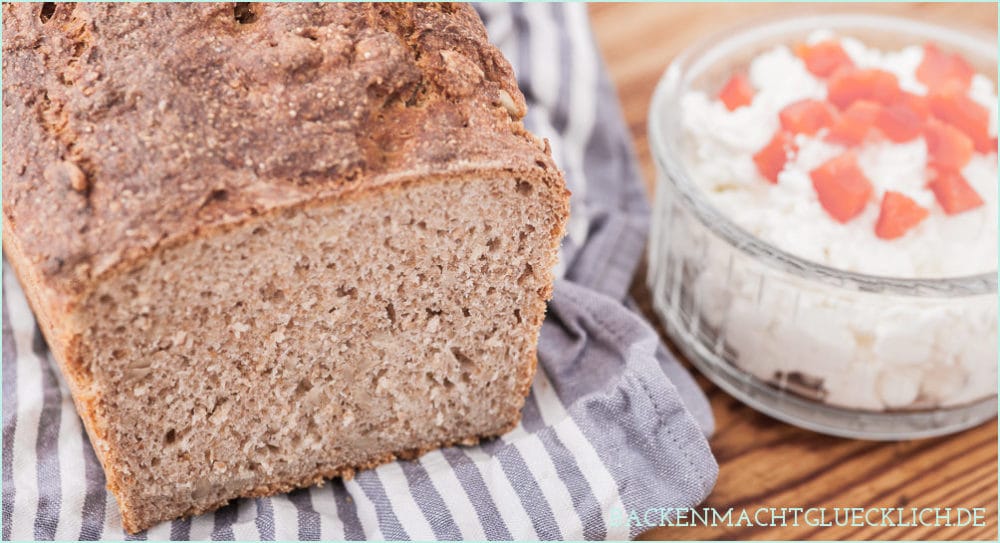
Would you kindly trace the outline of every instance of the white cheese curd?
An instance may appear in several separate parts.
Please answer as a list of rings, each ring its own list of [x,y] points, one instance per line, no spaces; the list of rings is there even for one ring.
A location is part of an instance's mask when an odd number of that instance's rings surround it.
[[[977,154],[961,172],[986,204],[958,215],[944,215],[927,184],[925,139],[921,138],[900,144],[884,140],[867,143],[858,149],[860,167],[875,187],[873,200],[860,216],[843,225],[833,220],[819,204],[808,173],[827,160],[844,152],[847,148],[822,141],[825,130],[814,136],[796,135],[799,151],[781,174],[776,185],[765,182],[753,163],[752,155],[765,146],[779,128],[778,112],[789,104],[807,98],[825,99],[825,82],[813,76],[787,46],[778,46],[754,59],[748,71],[757,93],[751,105],[730,111],[719,101],[702,92],[691,92],[682,98],[683,124],[688,135],[687,164],[692,178],[704,189],[710,200],[737,224],[779,248],[827,266],[860,273],[898,277],[951,277],[986,273],[997,269],[997,154]],[[842,46],[858,67],[882,69],[896,74],[902,88],[921,95],[927,90],[913,75],[924,54],[920,46],[910,46],[898,52],[883,53],[866,47],[856,40],[844,38]],[[904,193],[932,212],[929,217],[901,238],[887,242],[873,235],[882,196],[887,189]],[[977,73],[970,88],[970,97],[990,110],[991,136],[996,136],[997,98],[991,81]],[[829,33],[815,33],[812,40],[829,39]]]
[[[790,254],[840,270],[897,278],[948,278],[994,272],[997,268],[997,154],[976,153],[961,173],[984,201],[983,206],[955,215],[946,215],[927,186],[927,147],[922,137],[905,143],[872,139],[857,148],[858,164],[875,189],[871,200],[861,214],[844,224],[834,221],[819,203],[808,172],[847,149],[824,141],[825,129],[814,136],[796,135],[797,151],[779,175],[777,184],[768,183],[757,171],[752,155],[766,145],[779,128],[778,113],[784,106],[805,98],[826,99],[826,82],[812,75],[787,46],[777,46],[753,59],[747,72],[756,92],[752,104],[730,111],[711,95],[693,90],[681,98],[684,158],[689,176],[704,192],[709,202],[739,227]],[[767,382],[780,383],[795,379],[813,384],[824,402],[850,408],[874,410],[924,408],[965,404],[997,393],[997,309],[995,296],[944,298],[900,296],[841,288],[781,271],[741,251],[709,231],[692,216],[674,217],[669,250],[684,259],[685,288],[700,310],[700,325],[721,336],[736,365]],[[923,95],[928,91],[914,76],[924,54],[920,45],[884,53],[853,39],[843,38],[842,47],[857,67],[882,69],[895,74],[904,90]],[[930,211],[929,216],[899,239],[885,240],[874,235],[883,193],[887,190],[902,192]],[[997,99],[992,80],[976,74],[968,95],[991,112],[990,135],[996,136]],[[838,39],[829,32],[816,32],[807,41]]]

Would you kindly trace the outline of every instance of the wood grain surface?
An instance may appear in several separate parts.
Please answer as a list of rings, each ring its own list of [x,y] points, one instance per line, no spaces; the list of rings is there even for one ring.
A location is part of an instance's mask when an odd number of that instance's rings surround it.
[[[710,443],[720,465],[719,481],[704,506],[755,510],[760,507],[985,507],[985,527],[716,527],[679,527],[653,528],[640,539],[871,539],[998,540],[997,420],[949,437],[888,443],[833,438],[791,427],[744,406],[698,375],[713,407],[717,430]],[[674,55],[698,39],[755,18],[793,11],[858,11],[896,14],[933,22],[956,25],[997,39],[997,4],[813,4],[802,6],[783,4],[674,4],[590,4],[592,26],[608,69],[618,89],[626,121],[630,127],[650,195],[655,173],[646,138],[646,111],[657,80]],[[641,269],[632,290],[647,316],[663,332],[651,309]]]

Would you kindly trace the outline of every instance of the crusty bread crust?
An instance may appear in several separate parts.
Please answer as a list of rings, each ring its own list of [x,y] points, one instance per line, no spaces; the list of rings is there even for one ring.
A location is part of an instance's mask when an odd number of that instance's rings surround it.
[[[23,256],[40,271],[47,301],[67,313],[104,275],[134,266],[165,244],[199,235],[210,227],[351,192],[427,172],[466,171],[485,165],[514,169],[557,170],[544,144],[524,129],[525,104],[509,64],[488,41],[481,21],[470,6],[445,4],[317,4],[256,5],[256,20],[246,25],[235,20],[232,4],[145,4],[57,3],[50,19],[41,20],[37,4],[4,4],[4,165],[3,208],[6,234],[23,239]]]

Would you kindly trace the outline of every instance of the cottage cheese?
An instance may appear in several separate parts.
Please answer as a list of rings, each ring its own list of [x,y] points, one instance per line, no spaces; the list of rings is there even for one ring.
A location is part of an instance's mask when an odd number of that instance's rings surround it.
[[[790,253],[834,268],[874,275],[914,278],[949,277],[991,272],[997,269],[997,153],[977,154],[961,172],[986,204],[963,214],[948,216],[935,206],[934,194],[926,186],[926,145],[922,137],[903,144],[880,141],[859,148],[859,165],[874,185],[877,202],[885,190],[901,191],[932,212],[929,217],[899,240],[883,241],[873,234],[880,206],[870,204],[861,215],[844,225],[831,220],[818,201],[809,176],[811,170],[845,151],[844,147],[825,142],[821,136],[796,135],[799,151],[786,166],[776,185],[764,182],[753,162],[752,155],[767,144],[779,127],[778,112],[787,105],[806,98],[826,99],[825,83],[811,74],[787,46],[779,46],[758,56],[749,67],[749,78],[758,91],[752,104],[729,112],[722,103],[702,92],[691,92],[682,98],[683,126],[688,134],[687,163],[693,179],[702,186],[712,203],[744,229]],[[924,54],[918,45],[887,54],[867,47],[855,40],[844,38],[841,44],[857,66],[894,72],[904,90],[925,95],[926,89],[913,75]],[[974,78],[969,95],[991,111],[991,135],[996,136],[997,99],[991,81],[978,73]],[[827,33],[816,33],[811,40],[828,38]]]
[[[907,409],[959,405],[997,394],[997,311],[995,295],[954,298],[927,298],[861,292],[852,288],[838,288],[779,271],[738,250],[709,231],[690,214],[673,216],[668,249],[683,284],[672,295],[675,308],[692,299],[696,314],[685,319],[693,335],[722,338],[715,343],[733,363],[761,379],[780,385],[810,389],[810,393],[830,404],[868,410]],[[732,111],[703,92],[693,91],[682,97],[682,120],[686,136],[685,158],[691,178],[702,187],[710,202],[745,230],[790,253],[838,269],[873,275],[913,278],[955,277],[991,272],[997,269],[997,153],[976,154],[962,172],[986,204],[958,215],[945,215],[926,186],[926,146],[922,137],[902,145],[886,141],[866,144],[859,149],[859,164],[874,186],[877,201],[888,188],[908,195],[932,214],[902,238],[889,241],[877,238],[873,231],[880,207],[874,204],[845,225],[832,220],[819,204],[808,172],[846,150],[817,136],[796,135],[799,151],[779,176],[777,185],[766,182],[757,171],[751,156],[768,142],[778,128],[778,112],[786,105],[805,98],[825,99],[825,83],[811,74],[787,46],[778,46],[758,56],[749,67],[749,77],[757,91],[752,104]],[[841,45],[857,66],[893,71],[903,89],[922,95],[927,91],[914,75],[924,53],[919,45],[892,52],[877,51],[846,37]],[[969,95],[991,111],[991,135],[996,136],[997,99],[991,80],[976,74]],[[809,41],[829,39],[831,34],[819,31]]]

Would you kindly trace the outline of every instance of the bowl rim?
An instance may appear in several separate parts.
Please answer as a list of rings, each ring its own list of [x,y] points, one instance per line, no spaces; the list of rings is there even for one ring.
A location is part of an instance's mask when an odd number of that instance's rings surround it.
[[[908,296],[955,297],[996,294],[999,269],[972,275],[924,278],[875,275],[840,269],[800,257],[756,236],[737,224],[705,197],[704,191],[692,181],[678,151],[667,136],[670,105],[677,111],[676,96],[694,59],[708,56],[707,64],[723,59],[740,45],[756,43],[777,33],[806,32],[816,29],[861,29],[922,34],[949,45],[979,52],[996,63],[997,53],[996,44],[974,34],[934,24],[897,16],[856,13],[830,13],[812,12],[808,14],[797,13],[752,19],[710,35],[685,48],[670,63],[658,81],[651,99],[647,120],[651,152],[661,177],[657,182],[657,198],[662,189],[659,184],[670,183],[690,210],[703,225],[737,249],[769,265],[802,277],[842,287],[851,286],[864,291],[890,293]]]

